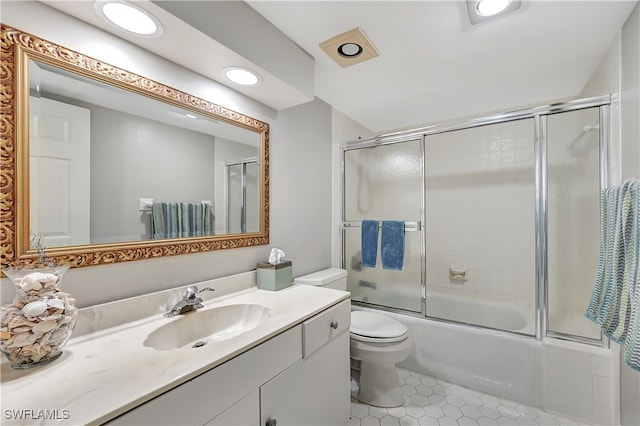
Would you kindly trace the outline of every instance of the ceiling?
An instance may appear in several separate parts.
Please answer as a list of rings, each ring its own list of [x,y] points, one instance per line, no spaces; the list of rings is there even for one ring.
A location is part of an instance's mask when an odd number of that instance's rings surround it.
[[[384,131],[513,108],[578,95],[634,7],[635,2],[598,1],[523,1],[520,10],[493,21],[471,27],[464,1],[415,1],[293,2],[249,1],[253,7],[315,58],[315,91],[317,96],[376,133]],[[318,43],[357,26],[361,27],[379,50],[380,56],[369,61],[343,69],[330,60],[320,49]]]
[[[121,34],[95,17],[89,1],[44,2],[224,84],[219,74],[220,66],[209,62],[218,58],[233,61],[233,65],[255,66],[263,76],[263,83],[256,89],[232,88],[275,109],[283,109],[318,97],[374,133],[378,133],[506,110],[578,96],[637,2],[633,0],[547,1],[523,1],[520,9],[496,20],[470,26],[464,1],[265,1],[231,2],[235,6],[243,6],[231,17],[220,16],[219,1],[146,1],[165,25],[164,40],[138,39]],[[380,53],[379,57],[345,68],[335,63],[319,47],[319,43],[359,26],[369,37]],[[179,46],[187,39],[209,52],[206,56]],[[220,30],[235,34],[227,38]]]

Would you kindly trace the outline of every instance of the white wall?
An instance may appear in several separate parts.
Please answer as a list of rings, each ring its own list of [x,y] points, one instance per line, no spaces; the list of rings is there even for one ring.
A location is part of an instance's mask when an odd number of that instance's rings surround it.
[[[271,210],[272,214],[271,229],[271,246],[285,250],[287,260],[293,260],[293,276],[295,277],[331,266],[331,107],[321,100],[317,99],[313,102],[278,112],[278,118],[271,128]]]
[[[91,115],[91,243],[134,240],[151,233],[151,214],[139,211],[139,198],[151,198],[156,201],[195,202],[214,199],[215,144],[212,136],[106,108],[92,106]]]
[[[328,267],[331,262],[330,226],[331,216],[331,108],[322,101],[315,101],[279,113],[228,88],[136,47],[122,40],[37,2],[2,2],[2,22],[133,72],[144,75],[178,89],[269,123],[271,127],[270,153],[271,223],[270,236],[271,244],[282,248],[293,262],[295,274]],[[257,263],[268,259],[269,245],[127,262],[73,269],[68,272],[62,286],[76,298],[80,307],[110,301],[255,269]],[[5,278],[2,282],[2,302],[7,304],[13,296],[13,288]]]
[[[619,184],[625,180],[640,177],[640,105],[640,6],[636,6],[621,31],[613,41],[607,53],[583,90],[582,95],[586,96],[605,93],[612,93],[612,114],[611,145],[612,184]],[[622,352],[621,357],[619,377],[620,421],[622,425],[640,425],[640,374],[627,366],[622,359]],[[619,351],[619,346],[612,343],[614,353]]]
[[[622,54],[621,71],[622,89],[621,93],[622,115],[622,143],[621,176],[623,180],[634,178],[640,178],[640,5],[636,5],[634,10],[623,27],[621,35],[621,48]],[[622,360],[620,376],[620,413],[622,425],[640,425],[640,373],[631,369]]]

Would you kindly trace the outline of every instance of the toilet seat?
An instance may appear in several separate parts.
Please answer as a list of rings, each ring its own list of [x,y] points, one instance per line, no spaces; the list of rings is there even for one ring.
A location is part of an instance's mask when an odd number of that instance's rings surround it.
[[[406,339],[408,330],[404,324],[392,318],[379,314],[362,311],[353,311],[351,314],[351,319],[350,334],[352,338],[360,341],[374,343],[389,343],[398,342]]]

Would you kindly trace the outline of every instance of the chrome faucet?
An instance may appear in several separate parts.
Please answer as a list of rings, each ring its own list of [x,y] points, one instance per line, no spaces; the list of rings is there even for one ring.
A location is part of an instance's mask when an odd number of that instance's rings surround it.
[[[203,299],[197,295],[200,293],[206,291],[215,291],[215,289],[208,287],[204,288],[200,290],[195,286],[189,286],[182,300],[175,304],[173,308],[164,315],[167,317],[171,317],[198,309],[203,307],[202,303]]]

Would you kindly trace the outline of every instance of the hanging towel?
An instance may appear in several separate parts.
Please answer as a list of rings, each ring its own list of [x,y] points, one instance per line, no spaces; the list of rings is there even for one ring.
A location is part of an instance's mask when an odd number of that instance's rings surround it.
[[[584,315],[599,325],[604,335],[624,346],[624,360],[632,368],[640,371],[640,288],[640,206],[640,181],[631,180],[618,187],[610,187],[601,192],[601,216],[599,264],[591,300]]]
[[[188,237],[192,236],[192,227],[196,227],[196,224],[191,217],[190,212],[193,208],[193,203],[188,203],[183,202],[179,203],[180,211],[180,237]]]
[[[162,203],[152,203],[152,234],[154,238],[163,238],[160,236],[164,236],[165,232],[165,219],[164,212],[162,207]]]
[[[363,220],[361,226],[361,239],[362,261],[362,266],[364,267],[375,268],[377,259],[378,233],[378,221],[374,220]]]
[[[404,257],[405,245],[405,221],[382,221],[381,244],[381,257],[383,269],[398,270],[402,270]]]
[[[212,215],[211,213],[212,205],[208,203],[201,203],[202,209],[202,235],[212,235]]]
[[[207,203],[195,202],[191,203],[181,202],[161,202],[152,204],[152,230],[153,238],[178,238],[211,235],[211,205]]]

